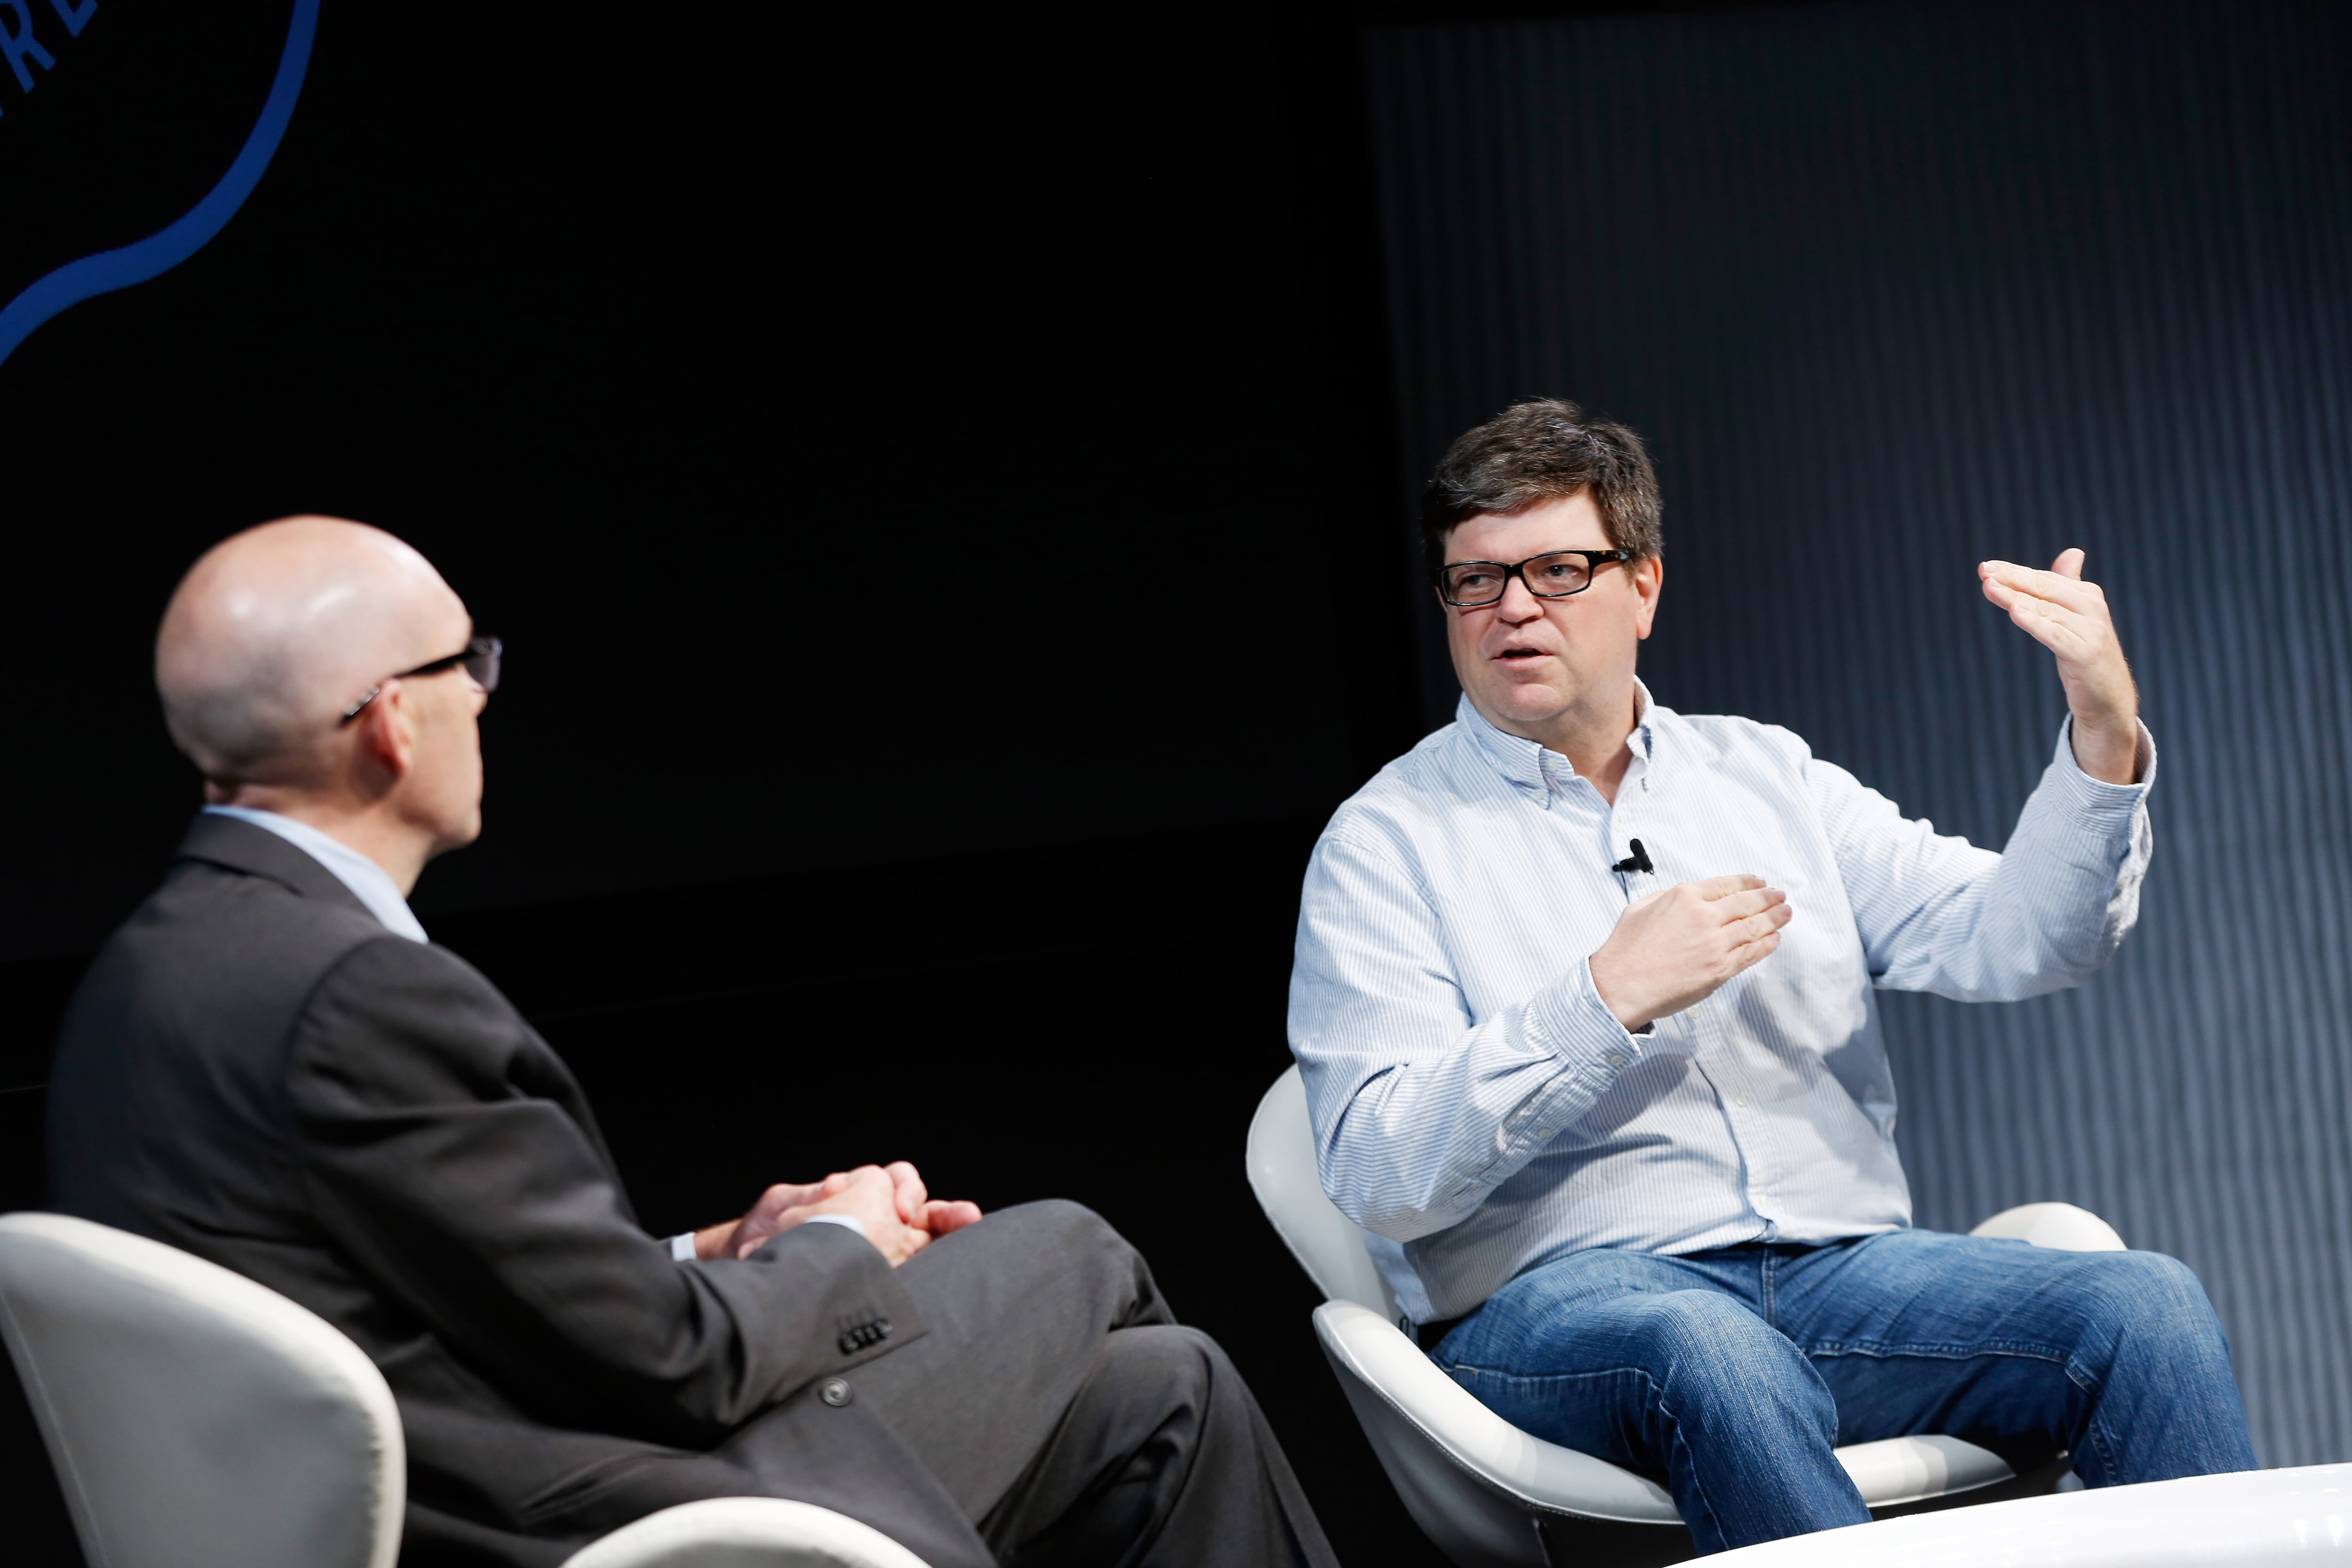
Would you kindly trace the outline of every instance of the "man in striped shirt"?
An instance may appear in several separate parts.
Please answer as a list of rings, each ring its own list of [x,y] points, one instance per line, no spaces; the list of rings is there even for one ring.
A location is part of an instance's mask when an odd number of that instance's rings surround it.
[[[2053,653],[2071,713],[2003,854],[1937,835],[1779,727],[1662,709],[1634,677],[1664,581],[1656,479],[1634,433],[1552,400],[1519,405],[1455,442],[1424,492],[1424,534],[1463,697],[1455,716],[1343,805],[1318,842],[1305,885],[1289,1014],[1328,1193],[1367,1233],[1401,1306],[1440,1365],[1495,1411],[1536,1435],[1663,1479],[1703,1551],[1867,1521],[1868,1511],[1832,1451],[1839,1443],[1941,1432],[2023,1458],[2064,1452],[2092,1487],[2255,1467],[2220,1325],[2189,1270],[2155,1253],[2071,1253],[1916,1230],[1894,1135],[1895,1109],[1874,988],[2008,1001],[2083,983],[2129,931],[2153,843],[2145,803],[2157,760],[2103,597],[2070,549],[2046,572],[1990,561],[1979,569],[1985,596]]]

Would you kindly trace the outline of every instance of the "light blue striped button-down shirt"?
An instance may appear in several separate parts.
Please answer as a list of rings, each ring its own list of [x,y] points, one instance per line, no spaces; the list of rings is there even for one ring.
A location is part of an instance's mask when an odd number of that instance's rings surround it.
[[[2153,741],[2141,730],[2140,784],[2107,785],[2081,772],[2063,726],[2056,752],[2002,854],[1936,834],[1784,730],[1737,718],[1676,715],[1642,693],[1631,764],[1612,807],[1562,755],[1495,729],[1469,705],[1341,805],[1318,842],[1306,879],[1289,1005],[1290,1044],[1303,1069],[1325,1190],[1369,1237],[1403,1310],[1419,1322],[1461,1316],[1523,1270],[1575,1249],[1610,1246],[1676,1255],[1759,1240],[1819,1242],[1907,1226],[1911,1202],[1894,1140],[1896,1107],[1873,987],[1929,991],[1967,1001],[2018,999],[2081,983],[2110,957],[2132,924],[2153,841],[2145,801],[2155,769]],[[1630,900],[1682,881],[1747,871],[1786,891],[1795,915],[1777,952],[1696,1006],[1632,1036],[1600,1002],[1587,963]],[[1640,838],[1655,872],[1613,872]]]

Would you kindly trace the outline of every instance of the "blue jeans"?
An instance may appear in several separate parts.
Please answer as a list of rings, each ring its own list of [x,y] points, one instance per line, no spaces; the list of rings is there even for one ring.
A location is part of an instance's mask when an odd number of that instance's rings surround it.
[[[1832,1452],[1839,1444],[1942,1433],[2008,1454],[2045,1458],[2065,1450],[2087,1487],[2257,1468],[2222,1331],[2194,1274],[2173,1258],[2147,1252],[2081,1253],[1906,1229],[1815,1247],[1757,1244],[1675,1258],[1611,1249],[1579,1251],[1521,1274],[1446,1334],[1433,1358],[1487,1406],[1527,1432],[1663,1480],[1703,1552],[1868,1521],[1867,1508]]]

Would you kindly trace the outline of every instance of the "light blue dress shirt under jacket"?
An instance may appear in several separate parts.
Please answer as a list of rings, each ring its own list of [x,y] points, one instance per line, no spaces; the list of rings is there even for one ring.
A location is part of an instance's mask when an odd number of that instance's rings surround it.
[[[1894,1140],[1897,1109],[1873,988],[1928,991],[1961,1000],[2013,1000],[2079,984],[2108,960],[2134,921],[2153,839],[2145,801],[2156,769],[2153,741],[2142,727],[2139,784],[2111,786],[2079,769],[2065,731],[2003,854],[1936,834],[1782,729],[1733,717],[1677,715],[1643,691],[1632,761],[1612,808],[1562,755],[1493,728],[1469,704],[1342,805],[1318,840],[1305,882],[1289,1007],[1289,1038],[1303,1072],[1326,1192],[1362,1226],[1405,1314],[1424,1323],[1465,1314],[1518,1273],[1575,1249],[1609,1246],[1675,1255],[1756,1241],[1817,1242],[1907,1226],[1910,1196]],[[1599,1000],[1587,963],[1631,900],[1684,881],[1749,871],[1786,892],[1795,914],[1777,952],[1694,1007],[1630,1035]],[[1655,873],[1612,872],[1639,837]]]
[[[392,932],[418,942],[427,942],[428,936],[388,873],[364,854],[337,840],[317,827],[274,812],[249,807],[206,805],[204,813],[230,817],[268,830],[304,851],[343,883],[374,917]]]

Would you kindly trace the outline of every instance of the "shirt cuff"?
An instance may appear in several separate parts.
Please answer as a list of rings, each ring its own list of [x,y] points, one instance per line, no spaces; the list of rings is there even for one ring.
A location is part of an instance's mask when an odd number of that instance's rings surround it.
[[[2137,740],[2135,762],[2136,781],[2129,784],[2116,784],[2095,778],[2083,770],[2072,746],[2073,718],[2071,713],[2061,724],[2052,764],[2061,777],[2066,779],[2077,802],[2088,811],[2121,810],[2126,813],[2143,800],[2152,786],[2158,764],[2158,754],[2152,735],[2144,721],[2137,721]]]
[[[862,1238],[870,1239],[870,1236],[861,1219],[854,1215],[843,1214],[826,1214],[809,1216],[804,1224],[827,1224],[839,1226],[853,1230]]]
[[[866,1227],[857,1216],[841,1214],[810,1215],[804,1224],[831,1224],[850,1229],[862,1238],[870,1239]],[[688,1232],[674,1236],[667,1242],[673,1261],[695,1261],[698,1258],[695,1233]]]
[[[1546,1090],[1531,1098],[1504,1131],[1515,1142],[1523,1135],[1540,1145],[1583,1114],[1633,1064],[1668,1045],[1651,1026],[1638,1034],[1628,1032],[1602,1001],[1585,959],[1558,984],[1538,995],[1528,1005],[1529,1032],[1559,1060],[1562,1069]]]

